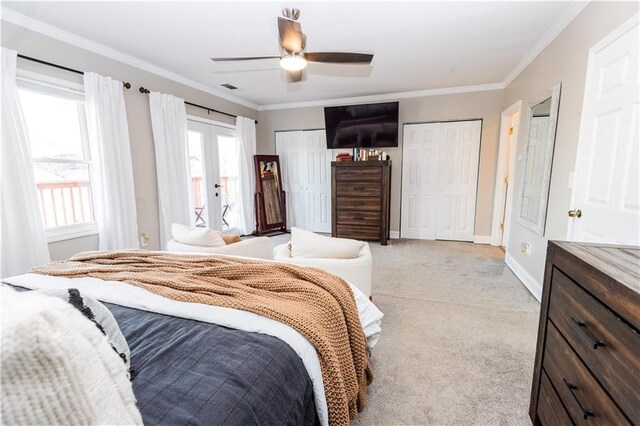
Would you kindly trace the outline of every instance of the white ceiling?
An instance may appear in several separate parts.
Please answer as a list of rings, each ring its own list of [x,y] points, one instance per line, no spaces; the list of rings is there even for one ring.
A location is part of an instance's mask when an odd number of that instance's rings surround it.
[[[395,2],[309,2],[305,1],[283,2],[266,1],[252,2],[38,2],[2,2],[4,7],[183,76],[215,89],[228,92],[259,105],[265,105],[478,85],[501,83],[572,8],[572,2]],[[209,57],[271,55],[279,54],[276,18],[284,6],[301,8],[300,22],[307,37],[307,51],[340,51],[373,52],[375,56],[371,66],[309,64],[306,81],[287,84],[276,60],[254,61],[248,63],[214,64]],[[232,92],[219,86],[228,82],[240,88]]]

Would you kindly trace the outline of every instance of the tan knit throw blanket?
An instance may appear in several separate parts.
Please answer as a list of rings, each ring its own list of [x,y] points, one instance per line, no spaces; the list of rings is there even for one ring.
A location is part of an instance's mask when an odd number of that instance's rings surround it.
[[[315,348],[319,356],[331,425],[347,425],[365,405],[368,386],[373,378],[366,351],[366,343],[352,291],[344,280],[319,269],[245,259],[217,256],[183,255],[137,250],[81,253],[65,261],[54,262],[34,269],[34,273],[72,278],[89,277],[129,283],[174,300],[207,304],[252,312],[287,324],[302,334]]]

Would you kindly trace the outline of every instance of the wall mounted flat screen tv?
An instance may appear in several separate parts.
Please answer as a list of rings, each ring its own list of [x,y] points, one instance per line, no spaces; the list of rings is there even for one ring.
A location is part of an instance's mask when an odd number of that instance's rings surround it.
[[[398,147],[398,120],[399,102],[384,103],[347,106],[328,107],[324,108],[327,146],[330,149],[355,148],[373,148]]]

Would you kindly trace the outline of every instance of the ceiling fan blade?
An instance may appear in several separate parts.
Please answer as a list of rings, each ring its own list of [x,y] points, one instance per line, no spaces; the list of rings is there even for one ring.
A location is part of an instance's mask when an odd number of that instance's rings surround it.
[[[289,83],[293,83],[302,81],[304,76],[304,70],[301,70],[297,71],[289,71],[285,74],[287,74],[287,82]]]
[[[301,30],[301,26],[299,22],[282,17],[278,17],[278,26],[280,42],[283,49],[289,53],[299,53],[303,48],[304,42],[303,40],[304,36]]]
[[[342,52],[309,52],[304,54],[307,61],[316,62],[333,63],[370,64],[373,58],[373,54]]]
[[[279,59],[282,57],[280,56],[256,56],[252,57],[227,57],[215,58],[211,58],[211,60],[215,62],[236,61],[258,60],[267,59]]]

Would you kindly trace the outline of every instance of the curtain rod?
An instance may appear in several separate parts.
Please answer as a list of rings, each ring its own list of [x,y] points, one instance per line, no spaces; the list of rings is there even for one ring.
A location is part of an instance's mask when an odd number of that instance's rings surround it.
[[[193,103],[185,101],[183,102],[187,105],[188,105],[206,110],[207,110],[208,114],[211,112],[213,112],[227,116],[235,118],[237,118],[237,115],[225,112],[212,108]],[[144,87],[140,87],[139,92],[143,94],[149,94],[150,92],[149,90]],[[258,121],[254,120],[257,125]]]
[[[31,57],[20,54],[18,54],[17,57],[23,59],[38,63],[45,65],[63,70],[77,74],[84,75],[83,71],[78,70],[60,65],[49,62]],[[127,89],[131,89],[131,84],[128,82],[123,82],[123,87]]]

